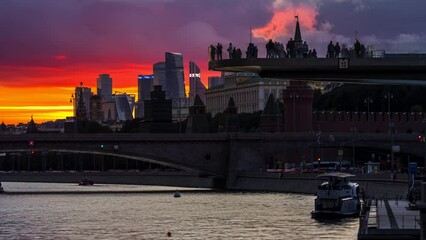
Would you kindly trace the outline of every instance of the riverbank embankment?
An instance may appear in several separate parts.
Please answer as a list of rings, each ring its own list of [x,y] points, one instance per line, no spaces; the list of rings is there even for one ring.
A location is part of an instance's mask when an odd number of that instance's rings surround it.
[[[289,174],[260,172],[246,172],[244,173],[240,173],[232,185],[232,189],[237,190],[270,191],[294,193],[315,194],[320,183],[325,181],[316,177],[320,174],[293,173]],[[380,197],[387,194],[387,197],[392,198],[398,196],[405,196],[408,190],[408,175],[404,174],[397,174],[396,179],[392,179],[390,173],[380,173],[376,174],[358,174],[351,180],[361,185],[359,186],[364,189],[367,195]]]

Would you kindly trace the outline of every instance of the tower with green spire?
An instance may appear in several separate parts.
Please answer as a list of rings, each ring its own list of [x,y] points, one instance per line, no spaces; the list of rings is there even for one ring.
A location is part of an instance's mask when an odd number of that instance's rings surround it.
[[[76,119],[79,120],[87,120],[87,113],[84,99],[83,88],[83,82],[80,82],[80,87],[79,91],[78,102],[76,112]]]

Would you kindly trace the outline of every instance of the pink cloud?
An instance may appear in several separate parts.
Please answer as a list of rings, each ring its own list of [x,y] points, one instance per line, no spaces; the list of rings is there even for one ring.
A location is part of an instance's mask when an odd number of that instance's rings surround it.
[[[252,32],[255,37],[264,38],[265,40],[274,39],[274,40],[282,36],[290,36],[294,33],[295,16],[298,16],[300,21],[299,22],[302,28],[309,31],[313,31],[316,21],[316,17],[319,13],[313,8],[305,6],[299,6],[297,7],[292,7],[282,10],[275,10],[273,14],[272,18],[265,26],[253,29]]]

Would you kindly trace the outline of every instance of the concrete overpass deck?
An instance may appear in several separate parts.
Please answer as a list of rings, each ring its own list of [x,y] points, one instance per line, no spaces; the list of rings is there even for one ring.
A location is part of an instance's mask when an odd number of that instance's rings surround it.
[[[396,58],[364,58],[352,59],[342,58],[338,59],[322,58],[295,58],[273,59],[269,58],[247,59],[232,59],[209,61],[209,70],[232,72],[249,72],[258,74],[262,77],[298,80],[327,81],[382,84],[415,84],[426,85],[426,57],[410,57]]]

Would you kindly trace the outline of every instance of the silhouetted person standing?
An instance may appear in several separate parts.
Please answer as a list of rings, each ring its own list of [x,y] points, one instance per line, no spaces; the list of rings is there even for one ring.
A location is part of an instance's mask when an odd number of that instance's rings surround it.
[[[366,49],[364,45],[365,44],[361,44],[360,50],[360,54],[361,58],[364,58],[365,57]]]
[[[222,48],[223,48],[222,44],[218,43],[217,45],[216,52],[217,56],[217,60],[222,60]]]
[[[288,54],[291,57],[289,58],[294,58],[296,53],[295,52],[295,43],[293,39],[294,38],[290,38],[290,39],[287,44],[286,46]]]
[[[339,44],[337,41],[336,44],[334,48],[334,50],[335,58],[339,58],[340,53],[341,49]]]
[[[212,45],[210,47],[210,53],[211,61],[214,61],[215,59],[216,52],[216,48]]]
[[[237,59],[241,59],[242,55],[242,52],[240,48],[239,47],[236,51]]]
[[[237,59],[237,51],[235,47],[233,47],[232,52],[232,59]]]
[[[301,52],[303,56],[303,58],[306,58],[308,56],[309,48],[307,42],[305,41],[302,45],[300,51],[301,49]]]
[[[229,48],[228,46],[227,50],[229,57],[229,59],[232,59],[232,55],[233,47],[232,43],[229,43]]]
[[[354,49],[356,57],[359,58],[361,57],[361,45],[359,41],[358,40],[357,38],[356,41],[354,45]]]
[[[334,46],[332,41],[331,40],[327,47],[327,58],[334,58]]]
[[[313,49],[312,52],[312,56],[313,58],[317,58],[317,54],[316,49]]]
[[[266,46],[267,54],[266,58],[272,58],[273,54],[273,50],[274,44],[272,41],[272,39],[271,39],[267,42]]]
[[[349,51],[344,43],[341,50],[341,56],[344,58],[348,58],[349,56]]]

